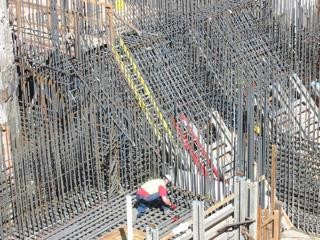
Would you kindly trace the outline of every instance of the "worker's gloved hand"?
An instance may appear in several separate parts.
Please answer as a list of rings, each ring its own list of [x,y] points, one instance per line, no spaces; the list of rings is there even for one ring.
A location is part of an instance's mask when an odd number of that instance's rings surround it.
[[[171,204],[170,208],[171,210],[175,210],[177,207],[177,205],[175,204]]]
[[[175,222],[181,219],[180,218],[179,216],[175,216],[170,219],[174,222]]]

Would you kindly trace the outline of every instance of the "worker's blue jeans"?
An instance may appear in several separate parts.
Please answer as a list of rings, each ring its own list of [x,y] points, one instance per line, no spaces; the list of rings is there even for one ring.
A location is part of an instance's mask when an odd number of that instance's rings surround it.
[[[138,195],[137,196],[137,209],[138,213],[137,217],[138,217],[142,216],[145,212],[147,208],[152,207],[159,207],[165,212],[169,209],[162,201],[162,200],[159,194],[157,193],[153,194],[152,194],[146,197],[142,197]]]

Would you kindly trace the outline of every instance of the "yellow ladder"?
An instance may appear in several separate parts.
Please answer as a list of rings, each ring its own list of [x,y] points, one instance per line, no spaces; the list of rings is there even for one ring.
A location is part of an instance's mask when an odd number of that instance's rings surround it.
[[[152,127],[158,139],[160,139],[161,135],[160,130],[157,124],[152,117],[152,115],[144,99],[140,93],[138,89],[137,85],[134,81],[129,69],[123,61],[117,50],[113,44],[112,51],[120,67],[121,72],[124,74],[125,78],[137,101],[139,106],[146,116],[147,120]],[[159,108],[151,91],[144,80],[140,71],[135,61],[133,56],[126,45],[125,45],[124,41],[120,38],[119,40],[121,49],[125,54],[129,61],[132,66],[133,73],[135,74],[139,82],[142,86],[145,94],[148,98],[151,103],[153,108],[155,111],[157,117],[166,133],[167,133],[170,140],[173,140],[173,136],[168,124]]]

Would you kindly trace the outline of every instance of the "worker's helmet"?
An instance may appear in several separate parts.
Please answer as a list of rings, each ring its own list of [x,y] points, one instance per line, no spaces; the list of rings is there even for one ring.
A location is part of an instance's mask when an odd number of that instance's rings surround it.
[[[261,130],[260,125],[256,124],[254,127],[254,132],[258,135],[262,134],[261,133]]]

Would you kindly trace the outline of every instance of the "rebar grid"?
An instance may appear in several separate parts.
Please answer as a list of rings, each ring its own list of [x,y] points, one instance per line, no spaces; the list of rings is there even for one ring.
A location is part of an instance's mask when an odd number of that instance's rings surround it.
[[[98,204],[92,207],[92,209],[83,214],[81,214],[67,223],[52,230],[44,230],[37,234],[36,237],[51,239],[96,239],[100,237],[104,234],[126,224],[126,212],[122,205],[125,204],[125,194],[130,194],[130,192],[126,192],[112,197],[101,204]],[[201,200],[205,202],[205,207],[207,208],[212,205],[212,201],[207,199],[202,196],[194,194],[178,188],[174,188],[170,194],[170,198],[174,200],[179,206],[175,214],[180,217],[179,222],[172,221],[172,215],[163,213],[159,208],[152,208],[134,224],[134,228],[143,230],[144,231],[149,224],[153,224],[159,228],[160,234],[162,236],[169,232],[171,229],[187,219],[191,218],[192,200]],[[135,195],[133,195],[133,203],[135,203]],[[110,208],[111,203],[114,207]]]
[[[269,175],[270,143],[278,144],[278,194],[294,224],[305,231],[320,233],[319,226],[313,223],[319,222],[319,160],[317,155],[319,142],[319,94],[315,86],[320,77],[319,14],[315,5],[305,6],[290,2],[288,9],[281,9],[287,1],[263,0],[224,1],[212,0],[126,0],[117,0],[104,4],[87,1],[23,1],[9,2],[13,35],[13,47],[19,79],[19,135],[11,139],[13,148],[12,161],[0,156],[1,175],[0,238],[20,238],[50,235],[51,229],[68,221],[96,211],[90,224],[100,222],[99,226],[90,225],[84,231],[76,224],[72,227],[73,237],[95,238],[111,227],[115,215],[104,210],[98,211],[93,207],[98,204],[109,203],[123,192],[131,192],[144,181],[170,171],[176,175],[176,185],[216,200],[232,192],[233,175],[245,175],[252,180],[263,174]],[[169,221],[163,219],[160,223],[164,230],[172,227]],[[65,234],[69,234],[70,229],[66,227]],[[84,216],[81,224],[87,224]],[[144,222],[151,220],[147,216]]]

